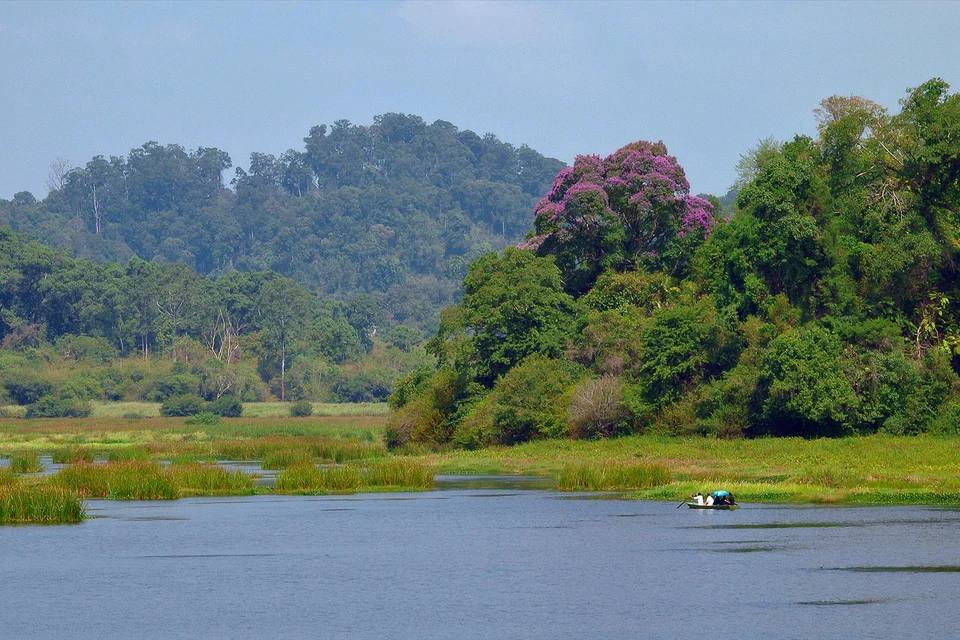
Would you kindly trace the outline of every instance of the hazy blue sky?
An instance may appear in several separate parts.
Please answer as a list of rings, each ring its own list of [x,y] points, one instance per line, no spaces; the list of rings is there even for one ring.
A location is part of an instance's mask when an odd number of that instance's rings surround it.
[[[571,162],[580,153],[607,154],[635,139],[663,140],[686,169],[694,192],[724,193],[734,179],[738,157],[767,135],[782,139],[815,131],[814,107],[830,95],[863,95],[895,111],[906,90],[938,75],[960,92],[960,2],[771,2],[767,3],[599,2],[305,2],[21,3],[0,1],[0,198],[24,189],[45,197],[50,165],[57,156],[80,166],[96,155],[123,155],[147,141],[217,147],[229,153],[235,165],[247,167],[250,151],[274,153],[300,148],[310,126],[342,119],[369,125],[374,115],[389,112],[415,113],[429,122],[439,119]]]

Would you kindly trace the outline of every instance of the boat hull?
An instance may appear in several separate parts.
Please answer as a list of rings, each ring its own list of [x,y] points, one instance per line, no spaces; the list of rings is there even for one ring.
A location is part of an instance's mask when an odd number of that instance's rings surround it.
[[[739,505],[700,505],[693,503],[686,503],[689,508],[694,509],[719,510],[735,510],[739,508]]]

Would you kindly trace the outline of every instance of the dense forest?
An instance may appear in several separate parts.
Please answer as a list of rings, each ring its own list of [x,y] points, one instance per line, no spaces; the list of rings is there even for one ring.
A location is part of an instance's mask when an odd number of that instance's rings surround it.
[[[808,437],[874,433],[960,432],[960,278],[960,97],[935,78],[907,93],[897,114],[861,97],[831,97],[816,112],[818,135],[779,143],[767,138],[741,160],[735,214],[719,213],[716,201],[691,196],[682,169],[663,143],[635,142],[607,157],[578,156],[573,167],[561,170],[533,211],[532,229],[520,247],[486,255],[472,264],[464,281],[462,301],[442,311],[440,329],[428,345],[438,364],[409,374],[395,388],[388,438],[393,445],[415,442],[471,447],[515,443],[542,437],[603,437],[638,431],[730,437],[775,435]]]
[[[233,165],[229,155],[215,148],[185,149],[175,144],[146,143],[123,157],[95,157],[81,167],[53,166],[50,192],[41,202],[28,192],[17,193],[11,201],[0,200],[0,223],[77,258],[122,263],[135,256],[148,263],[181,263],[210,278],[236,271],[275,271],[322,296],[344,299],[361,294],[371,295],[385,312],[384,322],[434,332],[439,309],[453,302],[469,263],[485,253],[520,241],[528,227],[529,212],[564,163],[545,157],[525,145],[517,148],[489,134],[482,137],[441,120],[428,125],[418,116],[391,113],[376,117],[370,127],[343,121],[311,128],[302,151],[290,150],[277,157],[266,153],[252,153],[247,171],[238,167],[229,189],[223,184],[222,173]]]
[[[211,400],[228,393],[244,400],[289,399],[364,401],[385,399],[396,375],[427,361],[417,330],[399,324],[377,335],[384,314],[372,297],[361,294],[345,301],[319,297],[292,280],[271,271],[233,272],[207,279],[181,263],[158,264],[133,257],[124,264],[75,259],[0,226],[0,400],[28,406],[46,396],[65,401],[109,400],[163,401],[175,396],[198,395]]]

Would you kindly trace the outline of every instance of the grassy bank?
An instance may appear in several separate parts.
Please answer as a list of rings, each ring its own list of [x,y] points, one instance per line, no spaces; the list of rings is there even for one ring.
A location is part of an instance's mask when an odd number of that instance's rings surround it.
[[[623,483],[603,481],[606,489],[632,491],[635,498],[679,501],[691,493],[723,487],[735,493],[739,501],[874,504],[946,504],[960,506],[960,442],[955,438],[926,436],[899,437],[879,436],[813,440],[796,439],[726,440],[640,436],[604,441],[541,441],[513,447],[419,455],[444,474],[521,473],[558,477],[570,473],[571,465],[584,467],[580,475],[603,475],[611,465],[623,465],[628,471],[639,464],[668,471],[669,479],[638,489],[636,478],[627,472]]]
[[[5,479],[34,470],[39,456],[50,456],[57,462],[73,464],[87,476],[70,484],[66,480],[74,470],[55,480],[31,479],[34,486],[49,482],[86,496],[154,498],[168,499],[186,495],[223,495],[270,491],[239,477],[221,477],[218,468],[196,463],[220,460],[258,460],[265,469],[279,469],[277,493],[319,493],[430,488],[433,473],[454,475],[493,474],[540,475],[554,477],[560,490],[620,490],[637,499],[679,501],[693,492],[726,487],[743,503],[770,502],[870,504],[922,504],[960,506],[960,439],[933,436],[901,437],[880,436],[814,440],[790,439],[730,440],[641,436],[602,441],[544,441],[472,451],[429,451],[412,449],[397,453],[388,452],[382,444],[383,416],[315,416],[307,418],[253,417],[226,420],[214,425],[188,425],[180,418],[93,418],[66,420],[0,420],[0,457],[10,460]],[[120,481],[103,477],[105,473],[127,474]],[[125,471],[103,471],[102,461]],[[173,478],[173,470],[180,468],[181,479]]]

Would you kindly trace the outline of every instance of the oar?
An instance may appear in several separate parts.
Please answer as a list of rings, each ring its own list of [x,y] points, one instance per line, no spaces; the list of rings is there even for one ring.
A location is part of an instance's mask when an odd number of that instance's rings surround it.
[[[686,504],[686,501],[682,502],[679,506],[678,504],[677,510],[678,509]]]

